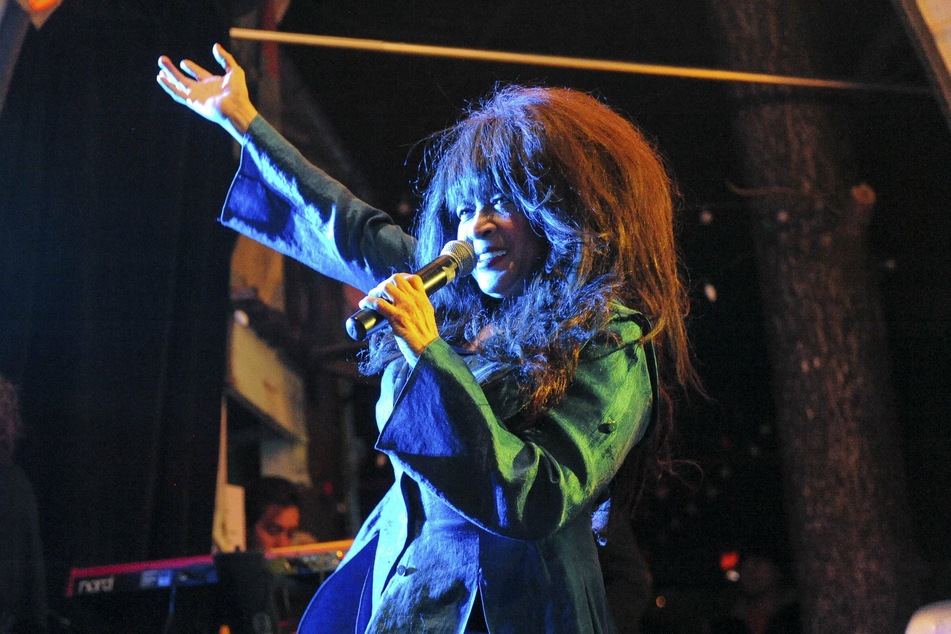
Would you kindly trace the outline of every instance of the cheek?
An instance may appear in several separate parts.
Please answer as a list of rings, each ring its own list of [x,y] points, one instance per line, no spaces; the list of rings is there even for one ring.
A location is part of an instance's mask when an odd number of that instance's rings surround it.
[[[530,260],[534,265],[544,258],[548,250],[548,242],[533,231],[527,221],[520,229],[520,237],[519,246],[523,253],[526,260]]]
[[[529,228],[527,240],[526,249],[532,252],[537,258],[547,251],[547,241],[537,235]]]
[[[471,231],[472,229],[471,222],[458,221],[455,226],[455,231],[456,239],[464,241],[468,241],[471,237]],[[448,235],[452,233],[451,227],[448,233]]]

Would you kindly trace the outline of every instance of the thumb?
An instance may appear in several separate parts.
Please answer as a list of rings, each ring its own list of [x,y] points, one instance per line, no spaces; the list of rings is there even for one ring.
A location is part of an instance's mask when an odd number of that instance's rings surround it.
[[[217,43],[213,45],[213,54],[218,63],[220,64],[224,71],[229,72],[235,63],[233,56],[225,50],[221,44]]]

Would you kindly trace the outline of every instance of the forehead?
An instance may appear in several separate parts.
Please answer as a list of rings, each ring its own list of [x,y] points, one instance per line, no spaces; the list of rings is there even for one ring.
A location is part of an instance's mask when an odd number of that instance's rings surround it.
[[[286,524],[299,522],[300,512],[298,507],[294,506],[282,506],[275,504],[269,504],[262,513],[261,517],[261,521],[269,523]]]
[[[478,171],[474,169],[470,169],[455,177],[447,186],[445,194],[445,202],[448,209],[454,209],[460,206],[470,204],[475,201],[487,201],[503,192],[494,175],[484,170]]]

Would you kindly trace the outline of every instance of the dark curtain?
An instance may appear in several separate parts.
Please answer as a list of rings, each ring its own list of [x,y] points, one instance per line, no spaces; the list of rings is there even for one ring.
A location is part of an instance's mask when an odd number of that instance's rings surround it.
[[[228,3],[196,0],[146,3],[126,0],[67,0],[39,31],[31,28],[21,52],[0,123],[0,371],[21,387],[26,434],[16,454],[37,490],[52,598],[61,597],[69,568],[209,553],[228,310],[228,264],[233,237],[215,221],[236,162],[228,135],[169,100],[154,81],[158,54],[192,58],[212,69],[211,44],[227,41]]]

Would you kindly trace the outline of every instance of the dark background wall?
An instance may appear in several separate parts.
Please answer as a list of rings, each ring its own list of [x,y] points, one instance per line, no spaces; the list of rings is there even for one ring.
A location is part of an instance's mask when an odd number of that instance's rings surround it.
[[[31,28],[24,45],[0,123],[0,372],[22,387],[23,413],[27,429],[17,457],[37,487],[52,596],[61,597],[67,571],[74,566],[149,559],[209,551],[227,308],[228,259],[233,238],[215,225],[215,213],[228,184],[233,164],[231,145],[202,122],[185,116],[160,94],[153,77],[157,52],[171,48],[198,52],[225,35],[229,16],[211,3],[106,3],[77,1],[63,5],[38,32]]]

